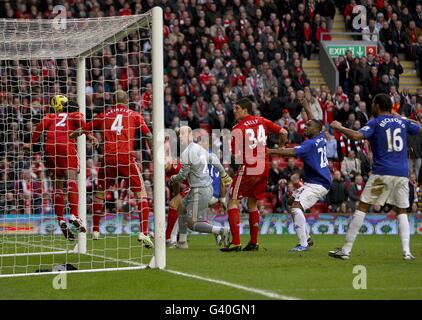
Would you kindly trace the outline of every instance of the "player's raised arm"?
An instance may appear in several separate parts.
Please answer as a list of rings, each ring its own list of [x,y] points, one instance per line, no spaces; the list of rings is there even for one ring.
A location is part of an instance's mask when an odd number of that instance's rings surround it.
[[[306,99],[307,98],[301,98],[299,102],[303,107],[307,115],[309,120],[315,120],[315,118],[310,108],[309,103]]]
[[[365,139],[365,138],[364,134],[359,131],[357,131],[347,128],[343,127],[340,122],[336,121],[334,121],[330,124],[331,128],[332,128],[342,133],[348,137],[350,139],[357,141]]]

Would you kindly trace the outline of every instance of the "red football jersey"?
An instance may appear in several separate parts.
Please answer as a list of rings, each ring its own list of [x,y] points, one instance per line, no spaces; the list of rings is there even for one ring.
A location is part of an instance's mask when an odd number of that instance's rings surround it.
[[[166,176],[169,178],[174,175],[178,174],[182,167],[182,164],[180,163],[175,163],[177,164],[172,164],[166,172]]]
[[[282,128],[278,125],[265,118],[256,116],[248,115],[235,125],[232,129],[232,142],[231,140],[232,153],[238,164],[242,164],[248,167],[255,167],[259,159],[267,161],[268,157],[266,150],[267,138],[269,132],[279,134]]]
[[[39,138],[44,131],[46,131],[46,135],[45,142],[47,145],[68,144],[76,144],[76,140],[68,137],[73,131],[83,127],[85,123],[83,115],[79,112],[75,112],[71,113],[61,112],[56,114],[52,113],[45,116],[42,120],[36,127],[33,133],[32,138],[32,144],[36,143]]]
[[[143,118],[138,112],[134,111],[123,105],[117,105],[117,106],[104,113],[100,114],[84,126],[84,130],[89,131],[95,130],[100,130],[105,143],[104,154],[132,153],[134,149],[134,145],[136,129],[140,128],[143,135],[149,134],[150,131]]]

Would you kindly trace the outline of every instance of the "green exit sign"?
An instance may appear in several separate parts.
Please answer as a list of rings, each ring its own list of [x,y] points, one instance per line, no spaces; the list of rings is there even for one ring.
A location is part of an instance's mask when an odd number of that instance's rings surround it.
[[[349,50],[352,52],[352,56],[355,57],[361,57],[366,56],[371,53],[375,55],[377,52],[377,46],[375,45],[343,45],[327,44],[327,48],[329,55],[333,58],[340,56],[345,56],[347,51]]]

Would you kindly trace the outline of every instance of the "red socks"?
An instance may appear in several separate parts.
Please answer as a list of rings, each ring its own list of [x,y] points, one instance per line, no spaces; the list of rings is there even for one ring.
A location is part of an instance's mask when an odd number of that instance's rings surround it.
[[[231,233],[232,235],[232,244],[237,245],[241,244],[240,243],[240,216],[238,208],[233,208],[228,210],[228,215]]]
[[[255,244],[257,244],[257,241],[259,229],[259,223],[260,215],[258,210],[254,210],[256,211],[250,211],[249,214],[250,235],[250,243]]]
[[[77,182],[74,180],[70,180],[68,183],[68,198],[70,210],[70,213],[74,215],[77,219],[78,217],[78,199],[79,199],[78,195],[78,191]]]
[[[104,214],[103,210],[104,204],[103,206],[103,201],[101,198],[101,202],[95,202],[95,200],[94,199],[93,208],[93,231],[99,232],[100,230],[99,231],[100,220],[101,218]]]
[[[177,209],[170,207],[169,209],[167,222],[166,233],[166,240],[170,239],[171,238],[171,234],[175,224],[178,218],[178,214]]]
[[[54,207],[55,213],[57,217],[57,221],[59,222],[63,220],[64,220],[64,207],[65,209],[64,203],[64,199],[63,190],[59,189],[61,190],[55,190],[54,197]]]
[[[148,231],[149,207],[148,201],[147,199],[143,199],[139,202],[138,203],[138,207],[140,223],[140,230],[144,235],[148,235]]]

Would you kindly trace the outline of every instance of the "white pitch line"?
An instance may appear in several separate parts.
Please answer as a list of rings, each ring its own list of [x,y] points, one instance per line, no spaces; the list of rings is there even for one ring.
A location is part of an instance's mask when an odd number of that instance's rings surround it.
[[[295,289],[290,289],[287,291],[308,292],[321,292],[340,291],[356,291],[356,289],[350,288],[297,288]],[[422,291],[422,287],[418,287],[400,288],[382,288],[376,287],[372,288],[368,287],[365,291]]]
[[[299,300],[299,298],[289,296],[281,295],[277,293],[271,291],[254,288],[241,285],[221,280],[204,277],[196,275],[168,269],[161,270],[162,271],[198,280],[205,281],[234,288],[240,290],[257,294],[270,298],[282,300]],[[108,257],[104,255],[99,255],[91,253],[84,253],[87,255],[98,258],[101,258],[116,262],[120,262],[136,266],[140,268],[145,268],[148,266],[133,261],[125,260],[120,260],[112,257]],[[36,247],[57,250],[63,250],[64,248],[53,247],[49,246],[34,244],[30,244],[31,246]],[[108,271],[129,270],[134,268],[115,268],[96,270],[101,271]],[[22,276],[27,275],[42,275],[55,274],[51,272],[46,273],[26,274],[22,274]],[[91,268],[86,270],[77,270],[80,272],[93,272]],[[21,276],[16,274],[14,275],[0,275],[0,277],[15,276]],[[24,244],[28,245],[28,243],[18,241],[12,242],[14,243]],[[72,270],[67,272],[72,273]]]
[[[182,272],[174,270],[169,269],[165,269],[161,271],[163,271],[182,276],[195,279],[209,282],[230,287],[240,290],[257,294],[270,298],[281,300],[300,300],[299,298],[290,296],[281,295],[272,291],[255,288],[237,284],[221,280],[209,278],[192,274]]]

